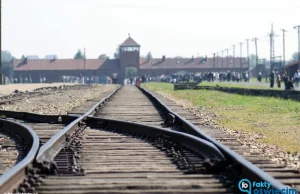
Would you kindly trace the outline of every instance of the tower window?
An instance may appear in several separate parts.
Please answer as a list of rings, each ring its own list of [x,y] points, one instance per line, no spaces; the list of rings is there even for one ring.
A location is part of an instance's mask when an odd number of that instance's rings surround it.
[[[121,47],[121,51],[126,51],[130,52],[135,51],[139,51],[139,47]]]

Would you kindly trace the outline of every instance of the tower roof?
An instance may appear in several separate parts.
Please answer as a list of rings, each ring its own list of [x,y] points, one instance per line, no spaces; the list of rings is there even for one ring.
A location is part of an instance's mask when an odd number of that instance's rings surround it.
[[[126,46],[131,47],[136,46],[140,47],[140,45],[134,40],[129,36],[120,46],[124,47],[128,47]]]

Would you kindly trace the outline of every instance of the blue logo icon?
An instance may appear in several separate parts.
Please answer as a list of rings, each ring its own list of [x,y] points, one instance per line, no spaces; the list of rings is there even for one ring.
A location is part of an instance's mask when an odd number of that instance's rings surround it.
[[[251,182],[247,179],[243,179],[239,181],[238,186],[240,190],[241,191],[246,193],[251,194]]]
[[[272,187],[271,183],[264,181],[251,181],[247,179],[243,179],[239,181],[238,186],[239,190],[242,192],[249,194],[289,194],[297,194],[297,190],[295,188],[291,188],[287,187],[279,189],[272,188]]]

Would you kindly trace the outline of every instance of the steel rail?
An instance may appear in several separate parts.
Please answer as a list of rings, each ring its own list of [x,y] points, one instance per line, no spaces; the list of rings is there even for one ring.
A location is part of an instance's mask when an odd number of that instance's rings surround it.
[[[155,138],[159,136],[164,138],[169,139],[185,147],[190,149],[199,154],[207,158],[212,159],[218,161],[226,161],[224,156],[215,145],[205,140],[189,134],[176,131],[169,130],[162,128],[134,122],[117,120],[113,119],[106,119],[93,117],[89,116],[86,120],[87,125],[93,127],[108,129],[115,129],[120,131],[123,133],[134,134],[140,136],[145,136],[151,138]]]
[[[14,122],[6,120],[0,119],[0,124],[2,128],[10,129],[8,130],[21,137],[30,145],[31,145],[31,149],[28,152],[25,158],[24,158],[18,163],[0,177],[0,193],[11,192],[16,185],[20,184],[23,180],[24,179],[26,170],[28,165],[33,162],[38,151],[39,147],[39,138],[36,133],[33,129],[27,126]]]
[[[144,94],[150,98],[159,105],[162,111],[163,111],[172,117],[174,122],[173,125],[176,129],[182,132],[190,134],[203,139],[212,143],[224,154],[227,159],[235,162],[241,166],[243,174],[246,175],[254,180],[258,180],[265,181],[271,183],[272,187],[276,189],[283,189],[287,187],[287,186],[283,184],[262,170],[251,163],[241,156],[205,133],[201,131],[201,128],[198,129],[197,127],[178,114],[171,110],[168,106],[155,96],[149,91],[143,88],[137,86]]]
[[[47,156],[52,155],[59,151],[65,144],[72,133],[75,129],[81,125],[81,121],[85,119],[88,115],[93,113],[96,109],[106,102],[106,100],[116,93],[120,88],[119,88],[111,93],[108,97],[104,98],[85,114],[79,117],[70,115],[43,115],[25,112],[4,111],[0,111],[0,116],[4,118],[10,117],[17,119],[25,119],[34,122],[64,123],[70,123],[65,128],[54,136],[46,143],[39,149],[39,139],[37,135],[34,130],[27,126],[21,124],[6,120],[0,119],[0,125],[4,127],[11,126],[13,131],[29,140],[32,139],[32,148],[24,159],[0,177],[0,193],[11,192],[20,184],[22,183],[25,177],[28,166],[31,164],[41,160],[44,162],[51,160],[48,156],[46,160],[42,157],[38,157],[38,153],[39,154],[45,153]],[[18,130],[22,128],[25,130]]]
[[[37,155],[36,159],[37,163],[44,164],[46,163],[51,164],[53,160],[53,159],[56,155],[68,142],[71,136],[76,130],[77,129],[81,127],[82,123],[86,118],[88,116],[98,109],[100,107],[117,92],[120,88],[120,87],[114,91],[107,96],[102,99],[88,111],[83,115],[80,116],[63,129],[55,135],[41,147]]]
[[[141,131],[144,131],[145,135],[150,135],[154,137],[155,135],[162,134],[166,137],[167,135],[177,140],[183,142],[179,139],[186,139],[185,146],[192,147],[195,151],[200,152],[205,156],[218,161],[224,161],[224,157],[222,153],[212,144],[202,139],[194,137],[189,135],[160,128],[150,126],[138,123],[128,122],[116,120],[106,119],[100,119],[96,121],[102,121],[97,124],[103,125],[104,122],[106,127],[112,127],[116,129],[123,129],[131,132],[142,133]],[[120,88],[113,92],[108,96],[104,98],[83,115],[78,118],[71,123],[61,131],[54,136],[45,144],[41,147],[38,154],[36,158],[37,163],[42,164],[50,164],[53,162],[54,158],[59,152],[68,142],[69,138],[81,125],[84,120],[88,125],[93,119],[93,121],[97,118],[90,117],[95,111],[105,104],[105,102],[111,98]],[[128,128],[124,129],[124,126]]]
[[[0,110],[0,118],[12,118],[16,119],[25,120],[32,122],[41,123],[53,123],[68,124],[78,118],[78,116],[70,115],[43,115],[34,113],[24,112],[18,112],[12,111]]]

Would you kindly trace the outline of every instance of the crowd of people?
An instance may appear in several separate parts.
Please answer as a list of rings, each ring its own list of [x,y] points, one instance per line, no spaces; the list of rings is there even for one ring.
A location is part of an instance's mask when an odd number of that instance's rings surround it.
[[[159,76],[142,76],[141,82],[159,82],[180,83],[198,82],[205,81],[212,82],[216,81],[223,82],[250,82],[253,78],[251,72],[246,71],[241,73],[239,72],[232,72],[228,71],[226,72],[207,72],[201,73],[203,72],[189,73],[174,73],[169,75],[163,74]],[[266,81],[269,79],[271,89],[276,82],[278,88],[280,88],[282,82],[286,90],[293,90],[295,87],[298,88],[300,83],[300,70],[295,72],[294,77],[289,77],[288,72],[280,73],[277,71],[272,71],[270,75],[266,77]],[[263,82],[263,77],[261,72],[259,72],[257,78],[258,82]],[[132,80],[125,83],[135,83],[136,77]]]
[[[123,84],[135,84],[143,82],[160,82],[179,83],[200,82],[205,81],[212,82],[216,81],[221,82],[250,82],[253,78],[252,73],[247,71],[243,72],[232,72],[229,71],[225,72],[197,72],[187,73],[189,72],[182,73],[164,74],[157,76],[148,76],[144,75],[141,77],[132,77],[125,79]],[[282,73],[276,71],[272,71],[270,75],[266,77],[266,81],[269,77],[270,87],[274,88],[275,83],[279,89],[283,83],[286,90],[290,90],[295,88],[299,88],[300,80],[300,70],[298,70],[294,73],[294,77],[290,77],[286,71]],[[104,79],[99,76],[81,76],[83,75],[76,76],[70,76],[64,75],[60,76],[60,82],[67,83],[73,83],[94,84],[101,83],[114,84],[118,83],[118,74],[115,73],[110,76],[104,77]],[[15,78],[6,82],[8,83],[32,83],[32,77],[20,77],[19,79]],[[40,76],[38,81],[41,83],[47,83],[46,77]],[[262,74],[263,73],[259,72],[257,78],[258,82],[262,82],[263,78]]]
[[[249,82],[252,78],[252,77],[251,73],[246,72],[248,71],[242,73],[238,72],[232,72],[228,71],[226,72],[209,72],[201,73],[203,72],[191,73],[174,73],[170,75],[167,75],[163,74],[159,76],[143,76],[145,81],[148,82],[148,81],[163,82],[177,83],[186,82],[186,83],[191,82],[198,82],[205,81],[212,82],[216,81],[225,82]]]
[[[285,90],[290,90],[294,89],[294,87],[298,88],[299,87],[300,77],[300,70],[297,70],[294,74],[294,76],[293,77],[289,77],[288,72],[286,71],[283,73],[281,73],[277,71],[272,71],[270,75],[270,88],[273,88],[275,83],[276,83],[278,88],[281,88],[281,84],[283,81],[285,88]],[[295,83],[295,87],[294,85]]]

